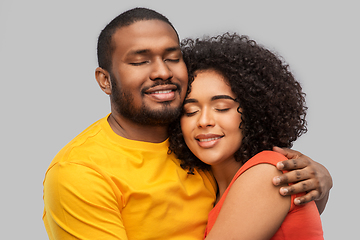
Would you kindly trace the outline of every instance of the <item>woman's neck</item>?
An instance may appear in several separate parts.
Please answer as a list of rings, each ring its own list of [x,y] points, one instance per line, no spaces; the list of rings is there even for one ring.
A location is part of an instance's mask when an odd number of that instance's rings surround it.
[[[215,178],[218,185],[218,193],[217,197],[216,202],[217,203],[224,193],[231,182],[236,173],[240,168],[243,164],[234,160],[233,161],[229,161],[221,163],[222,164],[212,165],[211,168]]]

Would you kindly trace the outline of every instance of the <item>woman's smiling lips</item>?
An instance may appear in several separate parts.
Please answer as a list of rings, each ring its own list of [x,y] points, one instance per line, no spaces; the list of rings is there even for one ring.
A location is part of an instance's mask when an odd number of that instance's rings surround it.
[[[177,86],[168,84],[166,85],[160,85],[147,89],[144,93],[148,96],[149,96],[156,101],[159,102],[171,101],[175,99],[175,91],[177,90]]]
[[[211,148],[215,146],[220,140],[225,135],[211,134],[200,134],[195,137],[195,138],[199,146],[203,148]]]

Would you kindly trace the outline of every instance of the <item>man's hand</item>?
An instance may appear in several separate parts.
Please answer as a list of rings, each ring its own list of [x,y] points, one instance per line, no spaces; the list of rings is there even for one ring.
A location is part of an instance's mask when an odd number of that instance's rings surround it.
[[[322,165],[314,161],[310,158],[297,151],[285,148],[274,147],[273,150],[286,156],[289,160],[279,162],[277,165],[278,170],[287,170],[288,172],[280,176],[274,177],[273,182],[274,185],[293,183],[293,185],[286,187],[282,187],[280,190],[280,194],[284,195],[291,195],[303,192],[307,192],[307,194],[301,197],[296,198],[293,202],[297,205],[304,204],[313,200],[315,200],[320,214],[325,208],[329,194],[329,192],[333,185],[331,176],[327,169]]]

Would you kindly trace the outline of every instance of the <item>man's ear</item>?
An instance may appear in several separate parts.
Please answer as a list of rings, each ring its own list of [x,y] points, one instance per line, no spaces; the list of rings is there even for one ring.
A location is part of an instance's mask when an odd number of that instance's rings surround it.
[[[112,94],[111,93],[111,84],[110,75],[108,71],[100,67],[97,67],[95,71],[95,77],[101,89],[108,95]]]

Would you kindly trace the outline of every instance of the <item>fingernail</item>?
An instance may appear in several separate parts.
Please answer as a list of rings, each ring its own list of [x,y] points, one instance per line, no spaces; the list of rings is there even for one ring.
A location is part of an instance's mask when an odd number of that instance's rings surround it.
[[[274,177],[274,183],[275,185],[279,185],[280,183],[280,178],[278,177]]]
[[[301,204],[301,200],[299,199],[295,199],[294,202],[295,205],[297,205]]]
[[[279,170],[280,168],[280,170],[284,168],[284,164],[281,162],[278,162],[277,164]]]
[[[281,188],[281,193],[282,195],[286,195],[288,193],[288,189],[284,188]]]

